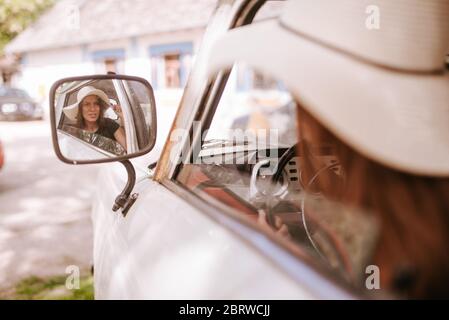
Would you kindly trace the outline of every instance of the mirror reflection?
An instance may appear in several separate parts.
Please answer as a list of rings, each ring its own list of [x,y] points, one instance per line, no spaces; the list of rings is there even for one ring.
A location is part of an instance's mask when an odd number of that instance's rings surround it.
[[[112,79],[86,80],[65,82],[56,89],[54,105],[58,144],[62,154],[66,158],[72,160],[93,160],[130,155],[138,152],[146,148],[154,138],[152,128],[155,124],[155,105],[152,90],[143,83],[134,80]]]

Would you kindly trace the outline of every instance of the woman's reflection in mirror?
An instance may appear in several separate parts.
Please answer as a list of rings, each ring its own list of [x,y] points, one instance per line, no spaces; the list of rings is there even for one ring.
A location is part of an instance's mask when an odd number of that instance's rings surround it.
[[[63,109],[65,114],[71,119],[76,121],[76,127],[90,133],[94,133],[116,141],[126,150],[126,138],[125,131],[123,127],[123,117],[120,105],[113,106],[113,109],[118,116],[120,124],[111,119],[104,116],[105,111],[109,108],[109,101],[108,97],[104,91],[95,88],[91,86],[85,86],[77,93],[77,102]]]

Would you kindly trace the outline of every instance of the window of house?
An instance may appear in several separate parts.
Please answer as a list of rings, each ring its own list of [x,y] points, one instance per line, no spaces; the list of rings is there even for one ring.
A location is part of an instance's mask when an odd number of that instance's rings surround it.
[[[191,61],[193,49],[193,46],[191,42],[181,42],[183,43],[178,43],[158,45],[152,45],[149,49],[151,59],[152,75],[152,84],[155,89],[178,88],[182,88],[185,86],[191,66]]]
[[[120,73],[124,73],[123,67],[124,65],[125,53],[125,49],[110,49],[104,50],[93,51],[91,55],[93,60],[95,64],[95,68],[97,73],[105,73],[109,72]]]
[[[274,89],[278,84],[271,79],[265,76],[261,73],[255,70],[251,70],[246,68],[242,68],[236,65],[235,73],[237,74],[236,79],[236,83],[238,91],[245,91],[251,88],[266,89]]]
[[[117,66],[117,60],[115,59],[105,59],[104,62],[104,67],[106,72],[109,72],[118,73]]]
[[[168,54],[164,56],[165,72],[165,83],[167,88],[179,88],[181,85],[181,68],[180,55],[178,54]]]

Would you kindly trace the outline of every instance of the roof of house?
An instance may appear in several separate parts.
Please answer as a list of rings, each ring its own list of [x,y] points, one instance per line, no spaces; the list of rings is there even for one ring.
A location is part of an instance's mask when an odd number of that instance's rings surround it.
[[[5,51],[9,53],[16,53],[78,45],[148,34],[152,34],[192,29],[206,26],[216,4],[217,0],[104,0],[60,0],[34,23],[6,46]]]

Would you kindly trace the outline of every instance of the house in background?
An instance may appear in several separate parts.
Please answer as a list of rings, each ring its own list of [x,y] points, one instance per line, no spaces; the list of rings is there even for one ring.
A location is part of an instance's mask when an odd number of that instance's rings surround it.
[[[5,49],[6,53],[20,57],[20,71],[14,74],[11,81],[12,85],[22,88],[42,103],[47,103],[49,89],[56,80],[64,77],[100,73],[109,71],[142,77],[148,80],[154,88],[159,108],[164,105],[176,107],[187,79],[195,54],[198,49],[206,26],[216,4],[216,0],[132,0],[128,1],[112,0],[59,0],[49,11],[44,14],[32,25],[13,40]]]

